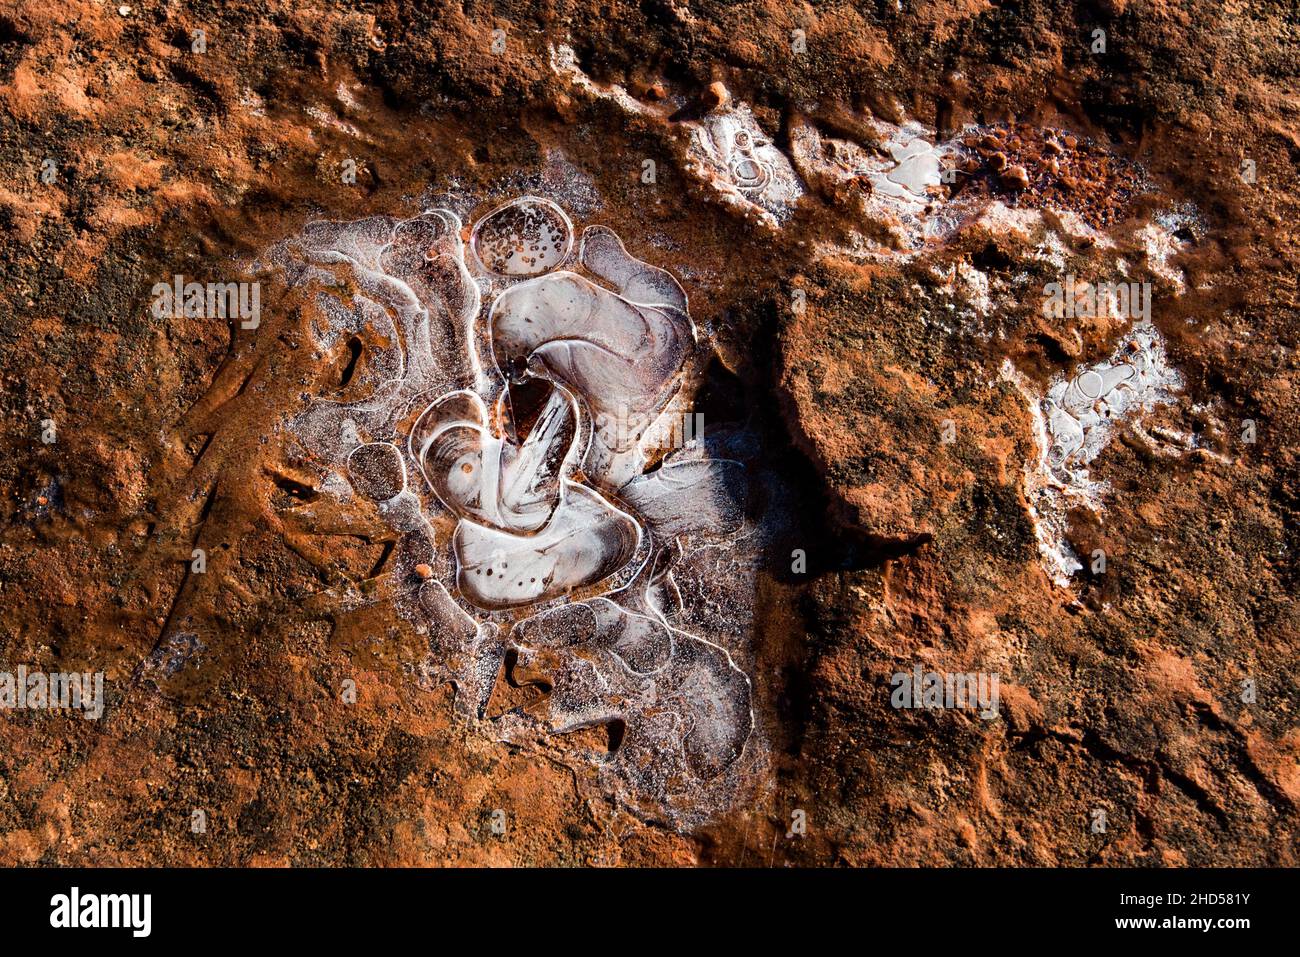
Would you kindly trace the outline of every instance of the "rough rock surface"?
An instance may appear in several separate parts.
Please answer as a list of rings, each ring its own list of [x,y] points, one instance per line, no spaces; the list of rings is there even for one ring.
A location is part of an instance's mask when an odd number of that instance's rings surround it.
[[[102,720],[32,709],[0,713],[0,864],[1296,865],[1300,795],[1296,363],[1300,132],[1295,29],[1284,3],[823,3],[459,4],[11,0],[0,6],[0,216],[6,232],[0,298],[0,670],[104,671],[108,706]],[[390,534],[372,509],[341,509],[331,535],[294,524],[294,509],[328,495],[292,455],[285,427],[308,389],[337,381],[348,356],[314,350],[294,293],[268,281],[257,330],[223,319],[155,317],[149,290],[177,274],[225,282],[311,220],[407,215],[446,202],[473,218],[524,192],[562,199],[575,219],[616,226],[632,252],[676,275],[717,348],[697,399],[706,421],[746,421],[781,488],[767,569],[754,577],[748,655],[756,729],[744,793],[687,827],[614,799],[588,765],[564,760],[574,741],[504,744],[455,712],[450,685],[418,681],[429,644],[386,600]],[[1041,545],[1048,514],[1026,479],[1039,457],[1033,398],[1122,349],[1129,325],[1109,318],[1053,316],[1041,308],[1044,287],[1065,275],[1151,283],[1151,320],[1182,383],[1173,400],[1119,421],[1087,472],[1100,500],[1062,499],[1055,531],[1084,567],[1059,581]],[[891,708],[891,677],[923,669],[999,675],[1001,713]],[[916,186],[925,203],[973,211],[960,227],[918,247],[870,212]],[[526,705],[548,686],[506,666],[489,713]],[[926,127],[937,164],[888,147],[881,130]],[[837,167],[795,147],[806,126],[858,157]],[[753,137],[729,171],[714,132]],[[206,549],[206,573],[191,572],[193,548]],[[899,162],[889,183],[870,163]]]

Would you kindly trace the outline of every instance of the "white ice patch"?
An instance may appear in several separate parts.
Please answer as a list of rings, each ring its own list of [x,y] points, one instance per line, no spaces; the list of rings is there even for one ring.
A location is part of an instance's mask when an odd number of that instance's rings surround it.
[[[980,212],[980,208],[962,195],[950,201],[941,185],[944,160],[962,155],[959,139],[940,142],[934,130],[914,120],[895,125],[872,117],[861,118],[878,145],[873,148],[842,138],[824,135],[812,121],[795,122],[791,130],[791,148],[795,166],[807,179],[826,181],[848,189],[861,189],[862,222],[847,244],[833,251],[861,260],[908,260],[946,241]],[[888,237],[885,242],[867,237]]]
[[[599,98],[611,100],[628,112],[638,114],[648,112],[648,108],[625,90],[622,86],[615,84],[604,86],[593,81],[582,69],[578,61],[576,53],[571,46],[564,44],[550,47],[549,54],[550,66],[555,73],[566,78],[576,86],[591,95]]]
[[[1007,360],[1002,376],[1015,383],[1030,404],[1039,456],[1026,466],[1026,491],[1042,556],[1055,582],[1064,586],[1082,566],[1066,541],[1067,512],[1078,504],[1100,512],[1106,486],[1091,479],[1088,466],[1101,454],[1122,422],[1136,419],[1174,401],[1183,384],[1178,372],[1168,364],[1160,333],[1148,322],[1136,323],[1109,359],[1077,370],[1073,376],[1059,378],[1041,398]]]
[[[352,124],[337,117],[327,109],[318,105],[309,105],[304,108],[304,112],[319,123],[332,128],[354,138],[366,139],[357,128]]]
[[[1097,248],[1102,249],[1113,249],[1116,244],[1110,236],[1086,223],[1078,213],[1071,210],[1056,209],[1052,211],[1061,227],[1067,235],[1076,240],[1083,240],[1089,242]]]
[[[985,317],[993,311],[994,305],[991,293],[991,283],[989,274],[962,259],[950,265],[939,266],[935,265],[930,267],[931,274],[938,283],[938,287],[952,294],[961,302],[966,303],[961,315],[976,318]],[[974,333],[979,334],[980,330],[976,329]]]
[[[788,159],[774,144],[771,137],[761,128],[748,104],[722,105],[697,119],[679,121],[687,139],[686,173],[707,184],[723,203],[775,229],[789,218],[805,187]],[[600,84],[584,72],[572,47],[562,44],[549,48],[551,70],[588,96],[614,103],[630,115],[655,117],[669,124],[669,112],[660,105],[649,105],[636,99],[618,84]]]
[[[872,169],[870,165],[857,171],[869,177],[875,193],[924,205],[930,201],[930,190],[940,185],[941,152],[925,137],[933,137],[933,133],[919,124],[890,129],[891,137],[885,144],[894,164],[884,169]]]
[[[769,226],[778,226],[787,220],[804,191],[803,184],[786,157],[761,128],[749,107],[742,103],[730,108],[715,109],[698,122],[685,123],[691,133],[686,167],[688,172],[710,185],[725,202],[756,213]]]
[[[1033,254],[1034,258],[1048,263],[1058,270],[1065,270],[1069,251],[1061,237],[1056,231],[1048,230],[1040,243],[1036,246]]]
[[[1008,234],[1025,241],[1031,240],[1044,222],[1042,209],[1019,207],[1011,207],[998,200],[992,200],[974,221],[974,226],[984,228],[994,235]]]
[[[1177,235],[1178,231],[1194,226],[1198,219],[1193,213],[1173,211],[1161,214],[1154,222],[1146,225],[1138,233],[1138,238],[1142,241],[1147,257],[1147,264],[1151,272],[1170,282],[1180,295],[1185,289],[1186,281],[1183,271],[1170,262],[1171,258],[1185,250],[1189,245]]]

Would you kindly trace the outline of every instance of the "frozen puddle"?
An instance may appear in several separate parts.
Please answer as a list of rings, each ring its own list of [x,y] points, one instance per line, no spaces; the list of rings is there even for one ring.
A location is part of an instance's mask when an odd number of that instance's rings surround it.
[[[852,248],[828,251],[848,253],[861,258],[879,258],[913,254],[952,235],[968,213],[962,204],[947,204],[942,197],[941,178],[944,161],[956,153],[954,144],[935,144],[934,131],[915,121],[896,125],[865,117],[863,121],[880,145],[874,150],[848,139],[824,135],[812,121],[799,119],[791,125],[791,149],[795,167],[808,181],[829,184],[832,188],[860,196],[860,230],[852,238]]]
[[[667,103],[644,103],[616,84],[602,85],[592,80],[582,69],[572,48],[564,44],[550,49],[551,70],[589,96],[610,101],[627,113],[659,120],[680,130],[686,139],[685,167],[688,174],[709,186],[721,202],[773,229],[787,222],[805,188],[789,159],[774,143],[771,135],[760,126],[749,105],[724,103],[699,118],[679,121],[669,119],[676,109],[685,105],[680,99]]]
[[[699,342],[685,292],[672,275],[632,256],[612,229],[590,225],[578,235],[566,212],[548,199],[527,195],[488,212],[474,226],[466,249],[459,217],[439,208],[405,220],[378,217],[347,223],[314,223],[266,255],[315,306],[312,332],[322,355],[352,350],[351,377],[340,394],[317,396],[289,424],[307,454],[327,465],[321,486],[344,500],[371,500],[398,537],[392,580],[398,609],[430,637],[429,678],[454,682],[460,711],[520,744],[589,728],[608,728],[616,748],[565,754],[596,762],[599,778],[626,804],[680,823],[701,820],[723,805],[736,784],[753,728],[749,679],[727,649],[692,630],[683,592],[730,612],[731,637],[747,640],[758,539],[744,532],[747,468],[727,454],[726,436],[664,449],[665,422],[689,410],[696,376],[711,349]],[[488,712],[508,655],[518,673],[541,675],[550,692],[496,716]],[[699,547],[724,548],[734,574],[709,577],[693,556]],[[745,177],[761,175],[739,160],[732,165]]]
[[[525,199],[508,203],[484,216],[475,226],[471,238],[471,247],[480,267],[496,276],[524,277],[542,274],[556,268],[570,256],[574,231],[567,215],[555,204],[545,200]]]
[[[804,190],[803,185],[788,159],[761,128],[747,105],[740,105],[712,111],[697,123],[690,123],[690,145],[687,158],[687,171],[711,185],[724,202],[755,213],[768,226],[778,226],[788,219]]]
[[[1056,583],[1068,586],[1071,576],[1084,567],[1066,541],[1068,510],[1079,505],[1100,511],[1106,486],[1090,478],[1088,466],[1103,452],[1120,424],[1154,411],[1158,406],[1173,403],[1183,384],[1178,372],[1168,365],[1161,336],[1149,322],[1136,323],[1110,358],[1057,380],[1044,396],[1038,396],[1008,361],[1003,368],[1003,376],[1016,384],[1028,401],[1033,414],[1039,457],[1026,466],[1026,494],[1043,558]]]

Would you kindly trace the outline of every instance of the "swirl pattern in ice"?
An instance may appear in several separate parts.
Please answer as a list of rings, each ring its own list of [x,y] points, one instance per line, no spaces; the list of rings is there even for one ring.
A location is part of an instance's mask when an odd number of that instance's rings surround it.
[[[738,576],[720,576],[692,557],[700,543],[722,544],[735,570],[755,563],[756,545],[745,533],[746,467],[724,450],[744,446],[725,434],[669,451],[662,447],[663,422],[688,408],[694,381],[708,352],[689,316],[687,296],[673,276],[632,256],[612,229],[590,225],[576,238],[568,215],[550,200],[528,196],[496,208],[475,225],[466,250],[458,216],[434,209],[406,221],[379,217],[348,223],[314,223],[267,255],[313,305],[316,346],[325,353],[347,346],[362,357],[343,394],[314,397],[290,424],[309,456],[326,464],[321,487],[373,503],[397,535],[395,583],[397,607],[431,639],[427,676],[455,683],[459,710],[507,740],[527,743],[590,728],[608,728],[610,745],[588,756],[619,802],[681,825],[709,815],[733,794],[753,728],[750,683],[729,650],[688,629],[679,578],[714,605],[730,607],[743,635],[751,603]],[[498,714],[489,713],[503,678],[545,692]]]

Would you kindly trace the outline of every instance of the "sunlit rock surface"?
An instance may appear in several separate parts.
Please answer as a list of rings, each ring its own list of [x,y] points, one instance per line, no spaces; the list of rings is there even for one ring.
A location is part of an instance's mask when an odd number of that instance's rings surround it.
[[[4,278],[0,281],[1,671],[103,672],[103,718],[13,710],[0,723],[0,863],[29,865],[1294,866],[1297,862],[1296,688],[1297,280],[1293,46],[1286,11],[1265,5],[718,4],[396,5],[245,3],[148,5],[14,4],[0,17]],[[1000,680],[996,718],[961,708],[894,708],[890,684],[916,669]],[[260,315],[161,306],[153,290],[179,283],[260,292]],[[1048,293],[1067,279],[1148,287],[1140,314]]]

